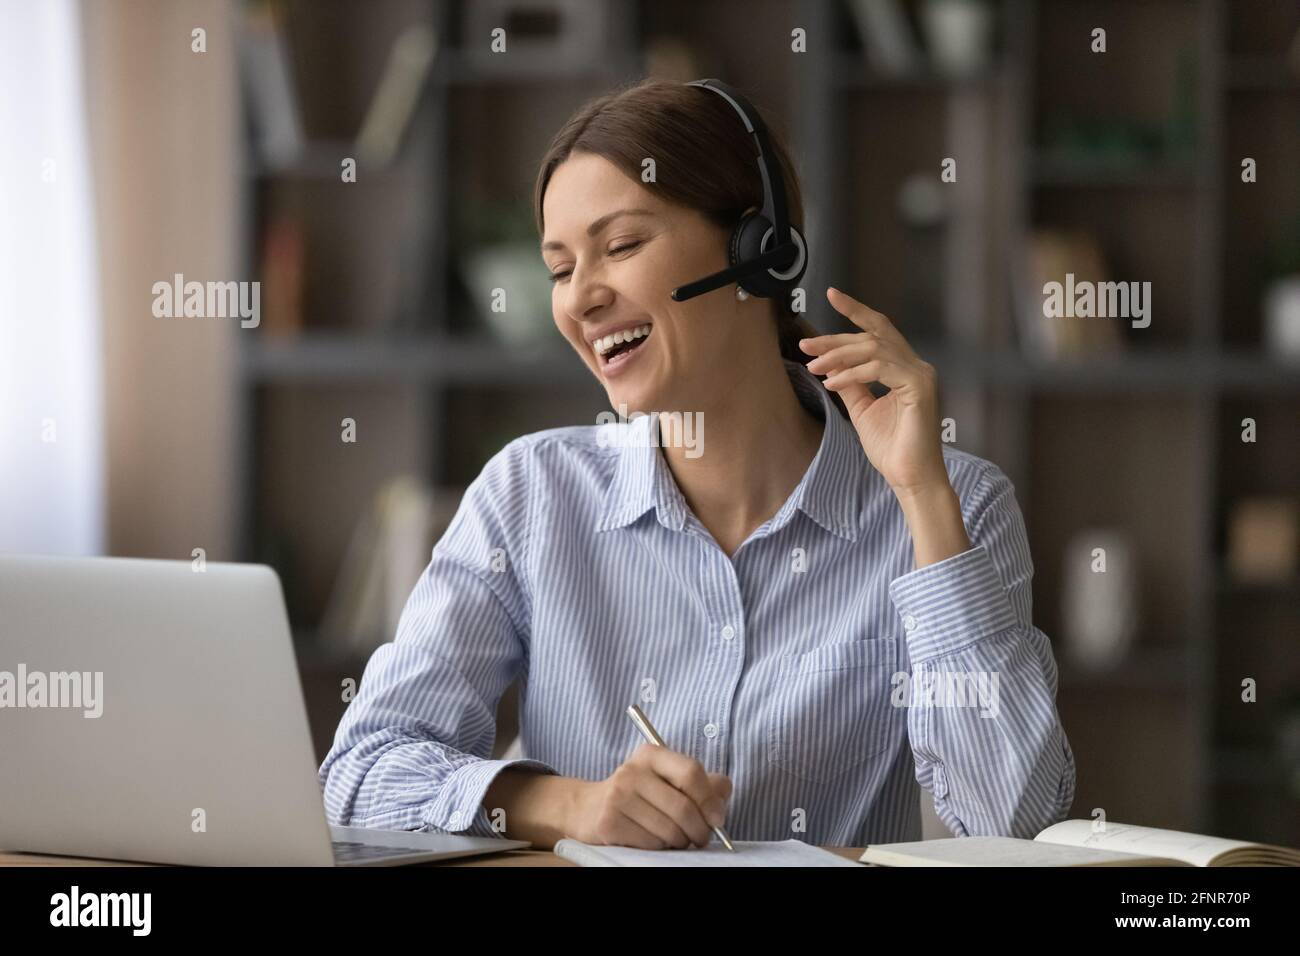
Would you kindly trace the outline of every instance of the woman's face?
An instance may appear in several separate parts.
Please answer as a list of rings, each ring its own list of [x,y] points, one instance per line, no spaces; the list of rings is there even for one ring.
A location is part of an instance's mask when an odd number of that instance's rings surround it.
[[[704,408],[703,400],[759,347],[773,349],[774,336],[736,334],[742,321],[753,323],[759,314],[768,315],[762,299],[739,303],[726,287],[679,304],[670,298],[672,289],[726,267],[727,233],[697,212],[662,201],[601,156],[575,152],[554,170],[544,197],[542,255],[553,278],[552,315],[558,328],[605,387],[612,407],[636,411],[695,411]],[[637,331],[643,335],[617,344],[606,354],[607,335]]]

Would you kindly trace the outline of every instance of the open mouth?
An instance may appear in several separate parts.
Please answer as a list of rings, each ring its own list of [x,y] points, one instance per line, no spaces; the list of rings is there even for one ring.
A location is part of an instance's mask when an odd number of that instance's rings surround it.
[[[593,349],[596,353],[600,366],[608,368],[616,367],[627,361],[644,343],[651,333],[652,325],[648,324],[615,333],[593,343]]]

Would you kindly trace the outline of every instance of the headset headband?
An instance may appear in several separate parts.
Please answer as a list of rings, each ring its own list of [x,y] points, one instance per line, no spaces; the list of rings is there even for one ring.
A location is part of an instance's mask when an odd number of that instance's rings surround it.
[[[740,116],[746,128],[754,137],[763,189],[763,202],[762,213],[773,226],[773,237],[775,245],[783,245],[791,241],[786,197],[783,178],[780,170],[773,159],[766,127],[758,113],[736,90],[714,78],[691,81],[687,84],[710,90],[722,96]]]

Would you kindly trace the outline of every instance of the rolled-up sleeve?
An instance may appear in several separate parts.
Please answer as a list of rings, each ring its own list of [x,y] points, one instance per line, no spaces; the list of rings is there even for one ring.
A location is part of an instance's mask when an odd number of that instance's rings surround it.
[[[888,589],[905,634],[912,670],[912,702],[908,714],[908,729],[918,782],[933,794],[936,814],[955,835],[998,835],[1029,838],[1066,816],[1075,796],[1075,761],[1056,709],[1057,669],[1048,637],[1032,624],[1032,564],[1023,519],[1010,481],[997,466],[988,465],[961,506],[972,549],[895,578]]]
[[[495,776],[508,766],[555,774],[556,770],[536,760],[490,760],[500,697],[526,664],[530,604],[527,543],[530,510],[526,443],[520,439],[499,452],[470,486],[403,609],[394,641],[378,647],[367,664],[357,693],[340,722],[333,744],[318,772],[330,824],[405,830],[433,830],[485,836],[500,835],[482,799]]]

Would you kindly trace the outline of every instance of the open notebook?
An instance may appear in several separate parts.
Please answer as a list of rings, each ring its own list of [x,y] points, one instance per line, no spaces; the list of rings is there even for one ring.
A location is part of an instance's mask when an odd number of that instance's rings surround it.
[[[868,846],[859,861],[886,866],[1172,866],[1300,866],[1300,850],[1174,831],[1107,822],[1104,831],[1093,832],[1093,821],[1077,819],[1054,824],[1030,840],[1001,837],[968,837]]]
[[[582,866],[711,867],[720,866],[791,867],[860,867],[857,862],[794,839],[776,842],[731,841],[737,852],[728,851],[720,842],[715,841],[702,848],[657,850],[638,849],[620,846],[592,845],[565,837],[555,844],[554,853]]]

